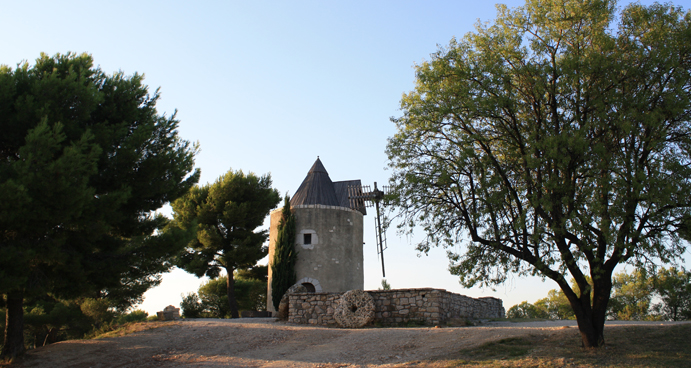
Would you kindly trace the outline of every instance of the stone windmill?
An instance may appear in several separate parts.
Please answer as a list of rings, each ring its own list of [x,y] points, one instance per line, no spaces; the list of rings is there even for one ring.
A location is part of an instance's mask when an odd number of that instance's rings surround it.
[[[318,157],[290,202],[292,212],[296,219],[296,233],[295,246],[298,252],[297,261],[295,267],[297,282],[313,292],[342,292],[364,288],[363,249],[363,217],[366,213],[364,200],[352,200],[348,195],[355,188],[361,187],[361,180],[356,180],[332,182],[321,161]],[[270,228],[269,262],[272,261],[281,213],[281,208],[271,212]],[[267,310],[274,311],[271,290],[272,272],[269,266]]]

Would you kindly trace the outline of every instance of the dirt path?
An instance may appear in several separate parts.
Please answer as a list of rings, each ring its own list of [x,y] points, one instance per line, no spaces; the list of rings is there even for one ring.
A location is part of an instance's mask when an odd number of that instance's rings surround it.
[[[474,347],[489,341],[529,334],[546,336],[556,333],[577,333],[575,328],[565,329],[554,324],[534,325],[499,324],[490,326],[439,328],[390,328],[344,329],[294,325],[277,322],[272,319],[246,319],[226,320],[200,319],[175,322],[170,325],[115,338],[66,341],[30,351],[19,363],[19,367],[170,367],[176,366],[213,367],[392,367],[406,362],[430,359],[454,353],[463,348]]]

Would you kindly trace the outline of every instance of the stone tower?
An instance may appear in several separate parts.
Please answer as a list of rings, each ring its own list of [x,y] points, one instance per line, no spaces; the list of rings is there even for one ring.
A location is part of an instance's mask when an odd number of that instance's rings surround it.
[[[311,292],[342,292],[355,289],[364,289],[363,252],[363,217],[366,213],[364,205],[352,210],[348,196],[348,187],[360,186],[360,180],[332,182],[321,161],[318,157],[304,180],[289,202],[296,219],[296,232],[295,247],[298,253],[296,267],[297,284],[302,284]],[[269,266],[272,262],[282,208],[271,211],[270,225]],[[271,292],[272,271],[269,267],[267,310],[274,311]]]

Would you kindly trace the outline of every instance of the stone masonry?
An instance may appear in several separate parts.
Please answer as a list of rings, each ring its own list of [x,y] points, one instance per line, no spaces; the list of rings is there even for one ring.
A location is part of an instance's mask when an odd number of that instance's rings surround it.
[[[374,323],[386,326],[397,325],[412,322],[428,325],[443,325],[454,319],[471,319],[502,318],[506,314],[501,300],[493,297],[473,298],[449,292],[442,289],[424,288],[422,289],[406,289],[366,291],[374,298],[375,308]],[[292,323],[330,326],[335,325],[334,312],[342,293],[298,293],[290,295],[290,301],[288,321]]]

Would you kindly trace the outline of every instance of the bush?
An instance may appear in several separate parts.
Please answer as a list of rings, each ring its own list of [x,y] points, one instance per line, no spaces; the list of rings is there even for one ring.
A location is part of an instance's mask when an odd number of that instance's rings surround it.
[[[94,327],[95,321],[91,318],[82,312],[80,302],[73,300],[59,300],[46,295],[40,297],[27,299],[24,308],[24,326],[25,344],[27,348],[33,348],[64,340],[81,338]]]
[[[548,318],[549,316],[547,312],[543,309],[526,301],[524,301],[519,304],[513,306],[507,311],[506,316],[508,318],[523,318],[527,319]]]
[[[267,282],[255,279],[239,279],[235,281],[236,299],[239,310],[264,311],[266,308]]]
[[[220,278],[213,279],[200,286],[198,290],[198,295],[200,299],[203,311],[202,314],[204,317],[219,318],[229,318],[231,313],[227,295],[227,281],[225,277],[218,277]],[[239,302],[240,297],[242,294],[239,288],[238,282],[236,281],[235,286],[236,300]]]
[[[82,301],[80,308],[83,314],[92,319],[94,325],[98,328],[103,324],[108,324],[114,319],[115,315],[110,309],[110,305],[108,300],[104,299],[97,299],[87,298]]]
[[[231,312],[227,294],[227,280],[225,275],[208,281],[200,286],[197,293],[190,293],[184,295],[181,303],[182,315],[186,318],[231,318]],[[239,311],[266,311],[267,280],[267,266],[256,266],[250,269],[236,271],[234,275],[234,285],[235,297]]]
[[[142,310],[134,310],[132,312],[118,316],[116,320],[116,324],[123,324],[133,322],[142,322],[146,321],[148,317],[148,313]]]
[[[201,318],[204,311],[204,307],[200,301],[196,293],[189,293],[185,296],[184,294],[182,301],[180,305],[182,310],[182,317],[187,318]]]

